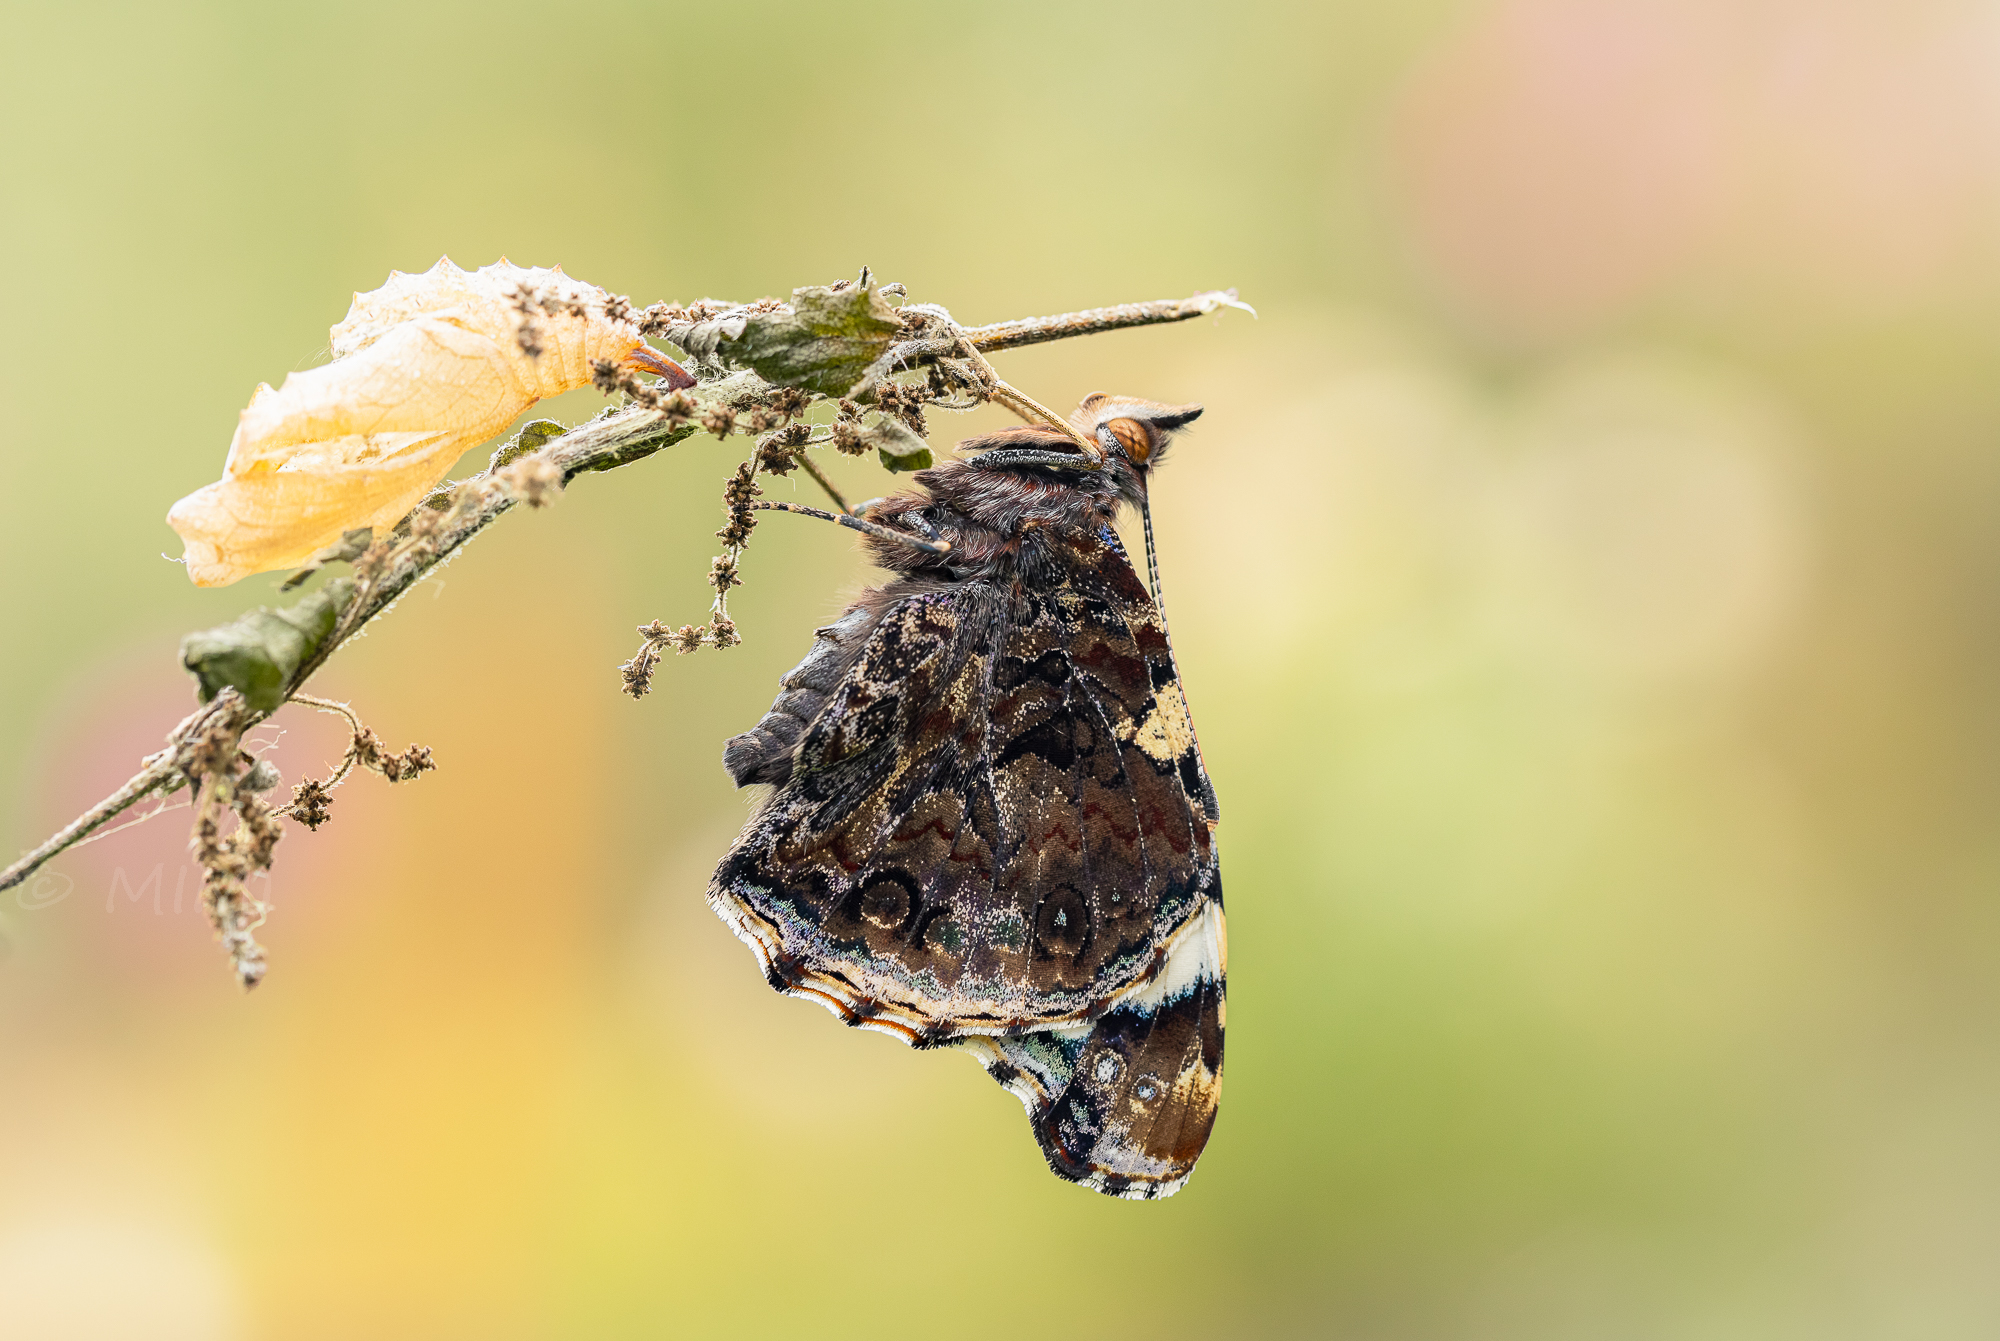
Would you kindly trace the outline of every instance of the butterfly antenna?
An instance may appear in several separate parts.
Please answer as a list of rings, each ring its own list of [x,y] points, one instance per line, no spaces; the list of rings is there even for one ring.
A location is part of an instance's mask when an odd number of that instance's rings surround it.
[[[1162,638],[1165,642],[1168,656],[1174,663],[1176,676],[1179,664],[1174,654],[1163,598],[1148,498],[1142,493],[1138,503],[1146,550],[1150,591],[1160,621]],[[1201,769],[1203,788],[1202,798],[1211,826],[1220,819],[1219,805],[1203,759]],[[1195,740],[1195,753],[1200,757],[1200,747],[1189,722],[1190,737]]]
[[[1149,587],[1153,601],[1162,621],[1163,632],[1167,624],[1149,504],[1143,494],[1139,501],[1139,511],[1141,516],[1148,568]]]

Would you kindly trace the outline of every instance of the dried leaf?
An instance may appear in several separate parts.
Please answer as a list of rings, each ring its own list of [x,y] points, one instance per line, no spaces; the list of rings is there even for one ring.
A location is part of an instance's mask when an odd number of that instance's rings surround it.
[[[372,526],[379,533],[405,515],[467,449],[493,436],[537,400],[592,383],[592,361],[603,359],[657,370],[658,358],[642,342],[636,326],[606,317],[603,291],[550,270],[500,263],[469,273],[443,259],[420,276],[394,273],[380,290],[356,295],[348,316],[331,330],[333,363],[290,375],[279,390],[260,386],[239,421],[220,480],[177,502],[167,519],[185,541],[188,573],[197,586],[223,586],[250,574],[298,565],[350,529]]]
[[[882,465],[891,472],[905,472],[929,468],[933,463],[933,454],[924,439],[897,419],[884,417],[880,422],[861,431],[858,436],[862,445],[876,447]]]
[[[735,309],[695,328],[685,348],[699,357],[718,357],[751,370],[773,385],[799,387],[829,396],[845,396],[885,353],[902,330],[901,322],[878,289],[865,282],[836,289],[819,285],[797,289],[789,306],[779,305],[769,310]]]
[[[225,687],[235,687],[255,710],[271,712],[281,705],[293,677],[333,631],[340,616],[354,596],[354,582],[345,578],[333,581],[290,608],[275,610],[261,607],[222,627],[189,634],[180,645],[183,664],[197,677],[201,701],[209,701]]]

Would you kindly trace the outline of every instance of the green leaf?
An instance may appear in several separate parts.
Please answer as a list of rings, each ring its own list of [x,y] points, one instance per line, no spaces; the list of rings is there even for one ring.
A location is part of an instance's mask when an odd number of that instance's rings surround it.
[[[863,429],[859,435],[862,443],[876,447],[881,464],[892,473],[928,469],[933,463],[933,454],[925,440],[897,419],[885,416],[876,425]]]
[[[726,359],[751,369],[773,385],[798,387],[828,396],[845,396],[886,352],[903,328],[894,310],[871,283],[865,282],[839,288],[812,286],[794,290],[792,304],[772,311],[731,314],[743,320],[740,335],[723,328],[718,329],[718,352]]]
[[[524,424],[515,436],[495,451],[490,462],[489,471],[496,471],[521,457],[538,451],[549,442],[569,432],[569,428],[561,422],[549,419],[537,419]]]
[[[255,710],[273,712],[284,700],[293,677],[332,632],[355,593],[353,580],[341,577],[290,607],[276,611],[261,607],[224,626],[188,635],[181,644],[182,662],[198,681],[201,701],[210,701],[225,687],[235,687]]]

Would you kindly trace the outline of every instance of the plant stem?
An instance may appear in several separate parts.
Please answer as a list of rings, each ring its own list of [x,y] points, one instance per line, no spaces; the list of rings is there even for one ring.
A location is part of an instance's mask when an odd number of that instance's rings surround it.
[[[965,336],[983,353],[1138,326],[1178,322],[1213,313],[1225,307],[1249,308],[1238,300],[1235,289],[1200,292],[1188,298],[1119,305],[1043,317],[1020,319],[964,329]]]

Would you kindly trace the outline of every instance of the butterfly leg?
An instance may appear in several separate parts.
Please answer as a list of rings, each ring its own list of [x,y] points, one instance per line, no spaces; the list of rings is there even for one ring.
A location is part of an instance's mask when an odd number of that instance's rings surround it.
[[[970,458],[970,465],[980,469],[1004,469],[1022,466],[1041,466],[1056,470],[1077,471],[1095,471],[1101,468],[1101,457],[1083,458],[1073,453],[1027,448],[995,448]]]
[[[857,530],[878,538],[905,545],[933,554],[945,554],[950,552],[950,542],[942,540],[927,540],[845,513],[835,514],[805,505],[763,500],[748,505],[754,510],[775,510],[813,517]]]

